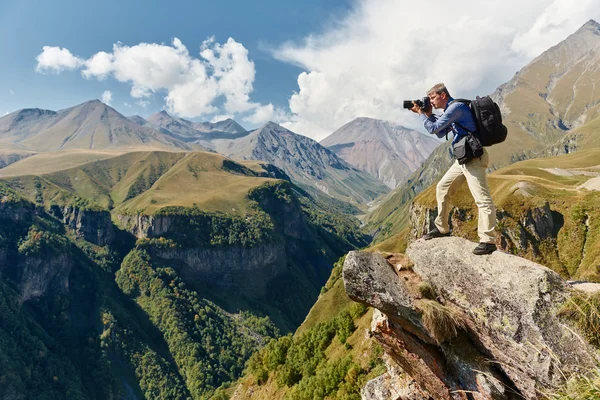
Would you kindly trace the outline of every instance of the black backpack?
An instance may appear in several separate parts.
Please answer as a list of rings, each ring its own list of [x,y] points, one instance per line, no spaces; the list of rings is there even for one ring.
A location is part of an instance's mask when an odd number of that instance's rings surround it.
[[[477,128],[475,132],[471,132],[460,124],[456,123],[457,125],[476,136],[483,146],[487,147],[505,141],[507,134],[507,130],[506,126],[502,124],[502,116],[498,105],[488,96],[481,97],[477,96],[475,100],[456,99],[453,100],[468,105],[473,115]]]

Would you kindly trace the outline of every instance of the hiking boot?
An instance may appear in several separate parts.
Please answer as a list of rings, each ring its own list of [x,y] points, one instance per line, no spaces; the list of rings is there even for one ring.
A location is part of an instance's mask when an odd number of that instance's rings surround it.
[[[483,255],[490,254],[496,250],[497,250],[497,248],[495,244],[491,243],[479,243],[475,248],[473,251],[473,254],[478,255]]]
[[[428,240],[435,238],[444,237],[450,236],[450,232],[446,233],[442,233],[437,229],[439,228],[435,227],[423,236],[423,239]]]

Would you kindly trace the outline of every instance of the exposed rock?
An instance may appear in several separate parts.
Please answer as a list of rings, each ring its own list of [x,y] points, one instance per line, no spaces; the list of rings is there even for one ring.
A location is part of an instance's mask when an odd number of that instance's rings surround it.
[[[392,358],[434,399],[535,399],[539,388],[552,388],[560,385],[569,374],[586,370],[596,365],[598,354],[571,328],[564,324],[555,316],[558,306],[570,296],[566,285],[556,273],[538,264],[499,251],[487,256],[474,256],[471,251],[475,244],[455,236],[428,241],[418,240],[409,246],[407,253],[414,263],[414,277],[398,275],[392,266],[379,254],[350,252],[345,261],[343,275],[346,291],[351,298],[379,309],[383,314],[374,314],[372,333]],[[416,278],[429,283],[437,294],[438,302],[423,299],[415,289]],[[455,325],[454,333],[440,337],[436,329],[443,329],[442,318]],[[438,311],[437,324],[430,321],[431,310],[427,311],[428,304]]]
[[[50,294],[53,295],[60,295],[68,292],[69,282],[68,278],[72,268],[72,260],[68,254],[64,253],[52,258],[27,256],[20,260],[17,273],[20,275],[18,281],[21,294],[21,301],[24,302],[30,299]]]
[[[272,279],[287,271],[286,250],[282,243],[271,243],[248,248],[240,246],[214,247],[183,249],[153,249],[152,254],[165,260],[183,262],[186,268],[178,268],[179,262],[173,265],[187,281],[195,282],[221,288],[228,291],[233,291],[251,298],[263,298],[267,296],[267,288]]]
[[[384,360],[388,371],[378,377],[368,381],[361,391],[361,400],[431,400],[430,396],[422,392],[414,380],[402,372],[395,362],[388,357],[384,355]],[[376,313],[380,311],[375,310]]]
[[[65,225],[74,230],[77,236],[86,240],[99,246],[104,246],[112,243],[114,236],[114,230],[109,211],[100,211],[84,210],[75,206],[66,206],[62,209],[57,206],[51,206],[50,213],[61,220]]]

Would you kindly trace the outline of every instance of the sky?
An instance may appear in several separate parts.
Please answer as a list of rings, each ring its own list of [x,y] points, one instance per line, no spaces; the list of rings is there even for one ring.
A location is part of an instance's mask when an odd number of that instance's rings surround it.
[[[97,98],[124,114],[147,116],[162,110],[193,121],[216,121],[232,117],[248,130],[272,120],[295,132],[320,140],[356,117],[371,117],[390,121],[417,129],[420,121],[402,107],[402,101],[422,97],[432,85],[443,81],[455,98],[489,94],[546,49],[562,41],[590,19],[600,21],[600,0],[580,0],[575,4],[567,0],[495,0],[434,0],[419,2],[398,0],[210,1],[118,1],[86,2],[70,0],[40,1],[0,0],[0,55],[0,116],[22,108],[64,109]]]

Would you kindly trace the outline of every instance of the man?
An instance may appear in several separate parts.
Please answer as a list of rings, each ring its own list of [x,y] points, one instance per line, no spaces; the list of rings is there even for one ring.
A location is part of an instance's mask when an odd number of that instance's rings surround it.
[[[478,234],[481,242],[472,252],[477,255],[489,254],[496,250],[495,237],[496,213],[487,182],[486,170],[489,160],[488,152],[484,149],[482,156],[471,160],[462,165],[456,160],[437,185],[436,194],[438,205],[438,215],[435,220],[435,227],[423,237],[427,240],[450,235],[448,220],[450,211],[450,202],[453,195],[461,184],[466,180],[468,186],[478,208]],[[439,118],[433,115],[431,107],[423,110],[415,103],[411,111],[419,114],[426,130],[440,138],[451,132],[454,133],[453,145],[463,137],[476,129],[476,123],[468,105],[460,102],[454,102],[444,84],[440,83],[432,87],[427,93],[433,108],[445,110]]]

